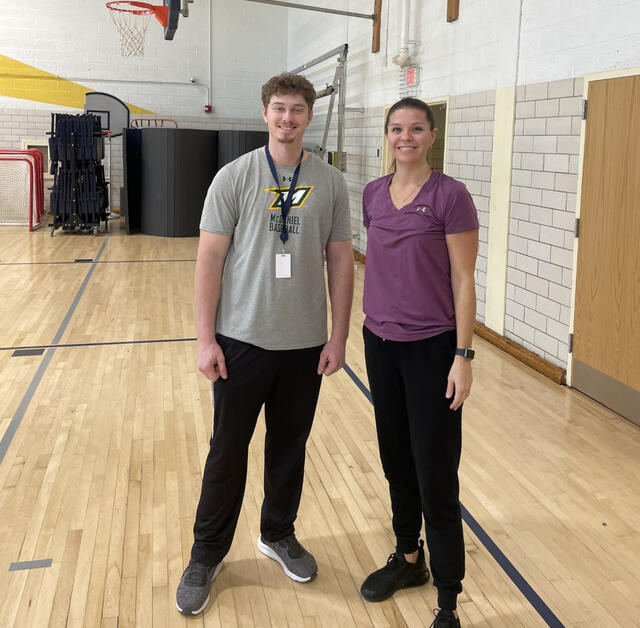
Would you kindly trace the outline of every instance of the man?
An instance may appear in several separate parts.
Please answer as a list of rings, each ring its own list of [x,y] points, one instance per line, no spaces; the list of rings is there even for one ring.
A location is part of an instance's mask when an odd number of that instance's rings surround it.
[[[202,612],[208,603],[211,586],[231,545],[243,499],[246,477],[248,448],[261,407],[265,405],[264,493],[257,549],[279,563],[288,577],[299,582],[308,582],[318,573],[314,557],[297,541],[293,530],[302,491],[306,443],[314,416],[322,375],[331,375],[343,366],[353,288],[353,260],[347,188],[342,173],[302,149],[303,133],[311,121],[315,92],[312,85],[300,75],[284,74],[272,78],[262,87],[263,117],[269,129],[269,145],[242,156],[219,171],[211,184],[203,211],[195,277],[196,324],[198,341],[198,367],[213,383],[214,424],[195,523],[191,558],[177,589],[177,609],[188,616]],[[323,254],[327,260],[327,274],[332,313],[332,333],[327,342]]]

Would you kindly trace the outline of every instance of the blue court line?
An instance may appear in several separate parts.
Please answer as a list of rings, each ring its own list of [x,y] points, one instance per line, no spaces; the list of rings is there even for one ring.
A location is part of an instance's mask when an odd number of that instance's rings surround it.
[[[563,624],[529,584],[477,521],[461,503],[462,518],[478,539],[511,580],[550,628],[565,628]],[[346,363],[343,368],[352,380],[372,404],[371,393],[350,367]]]
[[[366,396],[370,403],[373,403],[371,393],[363,383],[345,362],[343,367],[344,369],[357,386],[363,393]]]
[[[531,604],[548,626],[555,628],[563,628],[563,624],[556,616],[499,548],[477,521],[461,503],[461,507],[463,519],[476,536],[489,552],[503,570]]]
[[[52,342],[52,346],[48,348],[44,358],[38,368],[13,417],[0,441],[0,464],[1,464],[34,395],[61,339],[95,269],[97,260],[99,260],[111,236],[107,235],[98,253],[77,293],[58,330]]]
[[[41,560],[24,561],[11,563],[9,567],[9,571],[14,571],[27,570],[50,567],[52,565],[53,559],[39,559]]]
[[[191,262],[195,262],[196,258],[182,259],[169,259],[147,260],[104,260],[99,262],[97,258],[94,260],[90,260],[80,259],[72,261],[58,261],[36,262],[0,262],[0,266],[40,265],[59,265],[83,263],[87,263],[92,262],[98,264],[138,263],[156,263]]]
[[[177,342],[186,342],[197,341],[196,337],[190,338],[151,339],[143,340],[117,341],[87,342],[89,343],[67,343],[61,344],[39,345],[26,346],[0,347],[0,351],[6,351],[17,350],[22,351],[47,349],[84,347],[103,346],[142,344],[164,343]]]

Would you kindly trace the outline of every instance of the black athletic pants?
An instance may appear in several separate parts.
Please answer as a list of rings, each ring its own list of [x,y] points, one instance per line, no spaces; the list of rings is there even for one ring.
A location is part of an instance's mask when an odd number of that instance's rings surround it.
[[[464,546],[459,496],[458,469],[461,451],[461,408],[454,412],[448,408],[452,400],[445,397],[448,374],[454,359],[456,343],[456,331],[446,332],[424,340],[405,342],[383,340],[365,327],[364,334],[366,364],[374,406],[381,461],[390,489],[394,531],[397,541],[396,552],[407,554],[417,550],[423,514],[434,584],[438,590],[438,604],[440,608],[455,609],[457,596],[462,590],[461,581],[464,576]]]
[[[210,448],[204,470],[201,494],[194,526],[194,543],[191,554],[192,558],[208,565],[214,565],[221,561],[230,549],[242,503],[246,482],[248,449],[261,408],[265,404],[266,434],[264,456],[264,499],[262,507],[260,528],[263,539],[273,542],[292,534],[302,491],[305,457],[305,445],[311,429],[321,382],[317,369],[322,346],[295,350],[266,350],[244,342],[218,335],[217,340],[224,352],[228,375],[228,380],[218,379],[213,385],[214,422]]]

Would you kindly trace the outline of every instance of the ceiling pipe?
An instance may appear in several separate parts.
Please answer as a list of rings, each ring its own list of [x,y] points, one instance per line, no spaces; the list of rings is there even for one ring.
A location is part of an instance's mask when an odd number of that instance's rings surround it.
[[[400,37],[400,49],[398,54],[392,58],[393,63],[401,67],[408,65],[410,59],[409,50],[410,15],[411,4],[411,0],[402,0],[401,36]]]

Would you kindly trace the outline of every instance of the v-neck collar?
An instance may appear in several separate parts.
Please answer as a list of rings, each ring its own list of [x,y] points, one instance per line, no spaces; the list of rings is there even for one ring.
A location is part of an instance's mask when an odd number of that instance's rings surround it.
[[[415,203],[416,199],[428,188],[435,178],[440,175],[439,171],[432,169],[429,177],[418,191],[412,200],[406,203],[400,208],[396,207],[391,196],[390,187],[393,179],[394,173],[388,175],[388,180],[386,183],[386,191],[388,200],[392,208],[397,212],[401,212],[411,205]]]

